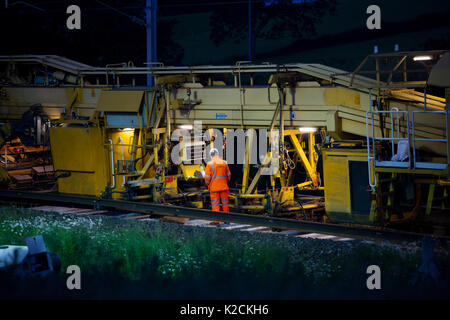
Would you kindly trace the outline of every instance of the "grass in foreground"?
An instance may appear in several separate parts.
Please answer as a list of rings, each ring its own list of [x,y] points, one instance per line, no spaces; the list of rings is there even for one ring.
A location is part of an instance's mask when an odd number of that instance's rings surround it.
[[[272,299],[327,298],[432,297],[417,288],[429,285],[434,298],[448,298],[448,256],[439,256],[436,260],[442,279],[438,286],[419,280],[420,251],[389,246],[380,246],[358,242],[342,243],[311,239],[301,239],[277,235],[252,234],[238,231],[233,232],[216,229],[189,227],[165,223],[125,221],[107,217],[85,217],[62,215],[54,213],[39,213],[31,210],[5,207],[0,210],[0,244],[24,245],[23,238],[43,234],[48,249],[58,254],[62,262],[61,274],[49,279],[27,281],[37,286],[38,297],[127,298],[157,298],[191,299],[200,298],[267,298]],[[65,284],[67,266],[77,264],[82,270],[82,291],[78,292],[68,291]],[[380,265],[382,272],[382,290],[375,292],[366,289],[366,267],[372,264]],[[24,293],[17,284],[19,280],[9,278],[9,297],[16,295],[22,297]],[[29,296],[34,297],[33,291],[26,291]]]

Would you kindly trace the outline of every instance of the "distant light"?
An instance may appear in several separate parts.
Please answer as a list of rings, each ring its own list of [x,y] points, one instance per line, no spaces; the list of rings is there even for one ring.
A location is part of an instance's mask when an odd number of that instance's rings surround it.
[[[134,128],[125,128],[123,129],[121,130],[123,131],[134,131]]]
[[[416,56],[412,59],[415,61],[423,61],[432,60],[432,57],[428,55],[423,55],[425,56]]]
[[[317,130],[317,128],[309,127],[301,127],[300,126],[299,131],[305,133],[316,132]]]
[[[395,44],[394,49],[395,52],[398,52],[399,50],[399,45],[397,44]]]
[[[374,47],[374,54],[378,54],[378,47],[376,44]]]
[[[180,125],[179,128],[181,129],[192,130],[193,128],[193,126],[191,125]]]

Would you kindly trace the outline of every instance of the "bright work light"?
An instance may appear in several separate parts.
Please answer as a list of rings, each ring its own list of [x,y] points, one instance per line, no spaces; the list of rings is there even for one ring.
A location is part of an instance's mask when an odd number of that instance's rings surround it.
[[[432,57],[428,55],[423,55],[425,56],[416,56],[412,59],[415,61],[424,61],[431,60],[432,58]]]
[[[316,132],[317,130],[317,128],[309,127],[300,127],[299,130],[300,132],[305,133]]]

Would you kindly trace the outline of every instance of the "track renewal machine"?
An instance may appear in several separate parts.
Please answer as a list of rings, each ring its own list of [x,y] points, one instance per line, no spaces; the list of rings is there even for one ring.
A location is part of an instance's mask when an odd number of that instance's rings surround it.
[[[231,66],[170,67],[158,64],[147,67],[135,67],[131,62],[98,68],[57,56],[0,56],[0,117],[6,126],[19,125],[32,105],[34,120],[21,129],[33,138],[30,148],[45,148],[49,153],[40,164],[53,174],[58,193],[95,196],[100,198],[172,204],[210,209],[209,194],[201,174],[201,168],[208,161],[210,148],[217,147],[231,167],[230,203],[231,211],[308,220],[370,225],[399,225],[448,234],[449,143],[447,110],[450,93],[450,53],[446,51],[425,51],[370,55],[351,73],[319,64],[305,63],[279,65],[239,62]],[[40,186],[33,173],[28,184],[20,182],[30,169],[25,160],[33,157],[23,148],[24,142],[9,136],[2,145],[2,174],[4,185],[11,189],[34,189]],[[152,88],[138,85],[150,74],[154,77],[156,86]],[[19,152],[9,151],[14,145]]]

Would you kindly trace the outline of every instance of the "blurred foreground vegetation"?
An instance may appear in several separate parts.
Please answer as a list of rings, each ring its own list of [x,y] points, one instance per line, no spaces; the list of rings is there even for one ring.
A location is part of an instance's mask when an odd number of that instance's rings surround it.
[[[420,250],[414,246],[404,247],[355,241],[346,242],[288,237],[284,235],[222,230],[215,228],[196,227],[150,221],[143,222],[122,220],[113,217],[97,216],[84,217],[40,212],[20,208],[2,207],[0,211],[0,245],[24,245],[23,238],[35,235],[43,235],[49,251],[57,253],[63,265],[60,274],[44,279],[18,279],[0,272],[0,298],[30,298],[159,299],[306,299],[449,298],[449,273],[450,259],[446,251],[439,250],[435,260],[440,273],[439,283],[422,277],[417,271],[421,264]],[[382,272],[382,290],[368,290],[366,286],[366,268],[373,264],[379,265]],[[78,265],[82,273],[82,290],[68,290],[65,283],[68,276],[65,272],[68,265]]]

